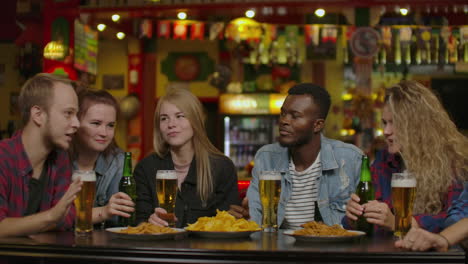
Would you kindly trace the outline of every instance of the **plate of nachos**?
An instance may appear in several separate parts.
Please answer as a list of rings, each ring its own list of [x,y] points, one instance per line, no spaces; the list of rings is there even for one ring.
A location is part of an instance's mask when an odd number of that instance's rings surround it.
[[[119,238],[139,240],[150,240],[173,239],[178,239],[183,237],[187,233],[184,229],[164,227],[151,224],[151,223],[144,222],[135,227],[127,226],[129,227],[121,227],[107,228],[106,231],[111,233]]]
[[[347,230],[342,227],[338,225],[329,226],[323,223],[319,222],[312,221],[301,225],[304,229],[294,230],[286,230],[282,233],[293,237],[298,241],[313,242],[338,242],[351,241],[356,239],[365,236],[365,232],[352,230]]]
[[[255,232],[262,231],[258,224],[253,221],[244,219],[237,219],[226,211],[217,210],[216,216],[210,217],[201,217],[194,223],[187,226],[185,230],[194,235],[199,237],[210,238],[243,238],[248,237]]]

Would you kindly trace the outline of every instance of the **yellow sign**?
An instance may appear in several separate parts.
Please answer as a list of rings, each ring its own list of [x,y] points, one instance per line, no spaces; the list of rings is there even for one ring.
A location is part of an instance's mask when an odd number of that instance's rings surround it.
[[[45,46],[44,51],[44,58],[52,60],[60,60],[64,58],[65,54],[65,50],[64,45],[59,42],[55,41],[51,41]]]
[[[287,94],[222,94],[220,97],[220,112],[223,114],[280,114],[280,109]]]
[[[269,102],[270,112],[272,114],[280,114],[281,110],[281,108],[287,95],[288,94],[270,94],[270,98]]]
[[[262,35],[262,31],[261,24],[254,20],[249,18],[241,17],[243,18],[238,18],[231,21],[228,25],[225,33],[227,38],[231,38],[237,41],[240,41],[250,39],[259,39]]]

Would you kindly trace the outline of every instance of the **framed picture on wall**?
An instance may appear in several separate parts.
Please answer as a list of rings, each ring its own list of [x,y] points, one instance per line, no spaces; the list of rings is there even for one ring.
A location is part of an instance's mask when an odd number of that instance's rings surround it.
[[[109,75],[103,75],[102,86],[104,89],[109,90],[120,90],[124,89],[124,76],[123,74]]]

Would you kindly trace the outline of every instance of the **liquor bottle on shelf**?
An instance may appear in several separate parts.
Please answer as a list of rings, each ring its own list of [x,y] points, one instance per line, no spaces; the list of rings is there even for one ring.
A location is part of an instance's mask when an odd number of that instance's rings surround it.
[[[433,37],[434,41],[434,53],[433,51],[434,56],[433,60],[434,64],[438,64],[439,63],[440,49],[439,51],[440,45],[440,43],[439,36],[434,35]]]
[[[380,62],[383,66],[384,65],[387,63],[387,54],[386,47],[385,45],[381,45],[380,58]]]
[[[398,65],[400,65],[402,61],[401,48],[400,38],[399,34],[396,34],[395,37],[395,44],[394,59],[394,63]]]
[[[457,38],[453,38],[453,44],[452,42],[453,47],[451,52],[450,53],[449,63],[454,64],[458,62],[458,42]]]
[[[411,63],[411,45],[410,43],[406,43],[405,46],[405,63],[406,65],[410,65]]]
[[[248,151],[246,163],[245,162],[244,166],[251,162],[253,160],[254,160],[255,153],[256,153],[255,149],[253,145],[249,145],[251,146],[248,146]]]
[[[447,40],[445,40],[443,46],[443,62],[444,64],[448,64],[449,62],[449,44]]]
[[[463,46],[463,62],[468,63],[468,43],[464,43]]]
[[[416,45],[415,58],[415,63],[419,65],[422,63],[422,56],[423,52],[422,54],[421,50],[418,45]]]
[[[231,124],[229,128],[229,139],[231,142],[235,142],[237,140],[238,132],[238,127],[236,126],[237,125]]]
[[[244,145],[240,147],[241,149],[241,153],[240,157],[239,168],[241,169],[245,166],[247,159],[248,151],[248,147],[245,145]]]
[[[259,127],[258,136],[258,143],[262,144],[266,144],[268,140],[267,137],[267,133],[266,124],[265,126],[264,122],[261,122]]]
[[[237,166],[238,168],[238,162],[237,151],[237,147],[233,146],[231,146],[230,151],[230,157],[236,168]]]

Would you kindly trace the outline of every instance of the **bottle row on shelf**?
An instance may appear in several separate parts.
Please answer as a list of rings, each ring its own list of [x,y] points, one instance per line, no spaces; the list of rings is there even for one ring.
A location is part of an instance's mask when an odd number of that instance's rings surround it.
[[[230,151],[230,157],[237,169],[240,170],[244,169],[248,163],[250,163],[254,159],[256,151],[262,146],[252,145],[240,145],[238,146],[231,146]]]
[[[241,127],[236,125],[232,125],[229,132],[230,141],[234,144],[250,143],[255,144],[267,144],[270,140],[271,128],[265,125],[261,125],[258,127],[249,128]]]

